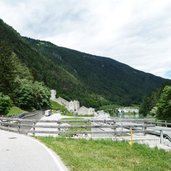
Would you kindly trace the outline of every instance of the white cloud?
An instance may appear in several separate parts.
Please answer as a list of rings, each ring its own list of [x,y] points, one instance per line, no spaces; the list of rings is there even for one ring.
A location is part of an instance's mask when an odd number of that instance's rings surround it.
[[[110,57],[114,59],[130,65],[135,68],[161,76],[171,78],[170,74],[168,74],[171,69],[171,49],[169,46],[171,43],[171,36],[170,32],[171,28],[171,0],[143,0],[139,1],[135,0],[35,0],[0,0],[0,16],[6,22],[11,25],[23,35],[39,39],[47,40],[51,41],[55,44],[87,52],[98,55]]]

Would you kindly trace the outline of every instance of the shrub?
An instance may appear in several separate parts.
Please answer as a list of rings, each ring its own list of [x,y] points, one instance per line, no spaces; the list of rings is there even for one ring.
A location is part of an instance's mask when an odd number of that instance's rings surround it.
[[[6,115],[10,109],[12,105],[12,102],[9,96],[5,95],[1,93],[0,94],[0,115]]]
[[[22,107],[20,108],[28,110],[33,109],[45,109],[49,107],[50,105],[50,92],[48,88],[46,87],[41,83],[36,81],[37,82],[33,82],[28,80],[22,79],[24,80],[18,80],[18,85],[15,91],[14,92],[15,96],[15,100],[14,100],[17,106]]]

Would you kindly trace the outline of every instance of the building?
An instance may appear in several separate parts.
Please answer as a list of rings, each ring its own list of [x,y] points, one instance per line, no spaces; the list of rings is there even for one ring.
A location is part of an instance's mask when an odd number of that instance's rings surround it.
[[[91,115],[95,114],[95,109],[93,108],[88,108],[84,106],[83,106],[79,108],[77,112],[77,114],[82,115]]]
[[[56,98],[56,90],[50,90],[51,94],[50,100],[55,100]]]
[[[73,112],[77,112],[79,110],[80,106],[80,105],[79,101],[75,100],[74,101],[70,101],[68,104],[68,106],[66,106],[69,111]]]
[[[92,115],[96,114],[95,109],[93,108],[88,108],[84,106],[80,107],[80,102],[77,100],[70,101],[70,102],[61,97],[56,98],[56,90],[51,90],[51,97],[50,99],[66,107],[68,111],[75,113],[79,115]]]
[[[122,108],[118,108],[118,112],[121,113],[139,113],[139,109],[138,108],[130,107],[120,107]]]

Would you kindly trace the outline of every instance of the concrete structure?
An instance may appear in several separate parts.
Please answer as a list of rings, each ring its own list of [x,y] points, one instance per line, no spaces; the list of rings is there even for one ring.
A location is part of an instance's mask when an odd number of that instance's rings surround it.
[[[50,99],[53,100],[57,99],[56,98],[56,90],[51,90],[51,95]]]
[[[98,111],[97,112],[96,118],[97,117],[103,119],[109,119],[110,118],[110,114],[105,112],[102,110]]]
[[[95,114],[95,109],[93,108],[88,108],[84,106],[83,106],[79,108],[77,112],[79,115],[91,115]]]
[[[80,105],[79,101],[75,100],[74,101],[70,101],[67,107],[67,108],[69,111],[77,113],[80,107]]]
[[[56,98],[56,92],[55,90],[51,90],[51,100],[55,101],[61,105],[65,106],[68,110],[69,111],[75,113],[79,115],[92,115],[96,114],[95,109],[93,108],[88,108],[84,106],[80,107],[80,102],[77,100],[70,101],[70,102],[61,97]]]
[[[128,112],[133,113],[139,113],[139,109],[138,108],[130,107],[120,107],[122,108],[118,108],[118,112],[123,113],[130,113]]]

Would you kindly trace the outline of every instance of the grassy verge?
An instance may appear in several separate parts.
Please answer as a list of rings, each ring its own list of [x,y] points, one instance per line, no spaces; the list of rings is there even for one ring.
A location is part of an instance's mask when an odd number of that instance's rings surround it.
[[[54,101],[50,101],[51,105],[51,109],[55,111],[60,111],[62,115],[73,116],[74,116],[74,114],[70,112],[62,105],[61,105]]]
[[[88,115],[90,114],[86,114],[82,115],[77,115],[77,117],[94,117],[95,115],[94,114]]]
[[[7,116],[10,117],[18,115],[24,112],[25,111],[15,106],[13,106],[8,113]]]
[[[72,113],[67,110],[65,106],[61,105],[60,104],[56,102],[51,100],[50,102],[51,104],[51,109],[55,111],[60,111],[62,115],[70,116],[83,117],[92,117],[95,115],[85,115],[87,114],[83,115],[80,115]]]
[[[132,171],[171,171],[171,153],[156,149],[152,149],[144,145],[136,144],[132,146],[125,142],[115,142],[108,140],[78,140],[59,138],[43,137],[38,138],[49,147],[55,151],[63,160],[68,167],[73,171]]]
[[[86,123],[82,122],[70,122],[69,124],[73,126],[76,125],[76,126],[89,125],[92,123],[90,122],[84,122]],[[92,129],[88,128],[72,128],[69,130],[74,131],[89,131]],[[84,118],[74,117],[76,118],[62,118],[62,120],[84,120]]]
[[[81,122],[71,122],[67,123],[70,124],[72,126],[76,126],[89,125],[92,123],[90,122],[85,122],[87,123]],[[90,128],[71,128],[66,131],[89,131],[92,129]],[[84,120],[84,118],[76,117],[72,118],[62,118],[62,120],[72,120],[70,121],[75,120]],[[60,137],[71,137],[74,135],[70,134],[61,134]]]
[[[84,120],[84,118],[80,117],[75,117],[69,118],[65,117],[67,118],[62,118],[62,120]]]

